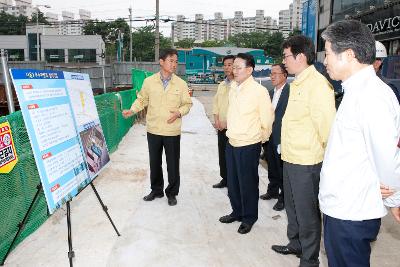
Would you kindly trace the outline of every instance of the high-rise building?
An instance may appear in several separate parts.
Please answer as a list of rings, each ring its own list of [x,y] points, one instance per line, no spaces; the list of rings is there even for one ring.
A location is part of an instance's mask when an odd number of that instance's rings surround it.
[[[45,15],[46,20],[51,23],[57,23],[58,21],[58,14],[50,12],[46,12]]]
[[[15,0],[15,4],[14,5],[12,0],[0,0],[0,12],[3,11],[8,14],[16,16],[22,15],[31,18],[32,14],[36,12],[36,7],[35,9],[32,5],[32,0]]]
[[[279,19],[278,21],[279,29],[283,34],[285,38],[288,37],[288,36],[291,31],[291,23],[290,10],[288,9],[284,10],[280,10],[279,13]]]
[[[296,29],[297,29],[301,30],[302,22],[302,1],[300,0],[293,0],[293,3],[289,5],[291,24],[291,28],[290,28],[292,31]]]
[[[206,40],[225,40],[233,35],[246,32],[263,31],[277,31],[278,29],[277,21],[268,16],[264,16],[264,10],[256,10],[256,17],[243,17],[243,11],[236,11],[234,14],[234,18],[223,18],[223,12],[216,12],[213,19],[208,20],[204,20],[204,16],[201,14],[195,14],[195,21],[189,21],[182,15],[177,15],[177,21],[172,23],[172,29],[174,33],[174,40],[177,41],[187,38],[195,39],[198,42],[202,42]]]
[[[87,10],[81,9],[79,9],[79,19],[75,19],[74,13],[67,11],[63,11],[62,14],[62,21],[59,22],[60,33],[58,34],[63,35],[82,35],[83,33],[83,28],[86,22],[86,21],[91,19],[91,12]]]

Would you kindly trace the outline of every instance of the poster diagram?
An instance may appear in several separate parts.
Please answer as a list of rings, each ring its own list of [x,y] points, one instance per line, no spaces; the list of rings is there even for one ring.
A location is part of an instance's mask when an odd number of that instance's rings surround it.
[[[90,82],[90,78],[88,74],[64,72],[64,75],[77,127],[78,132],[81,140],[85,159],[87,163],[89,177],[92,179],[99,174],[99,173],[110,160],[108,151],[101,126],[99,117],[95,103],[92,88]]]
[[[49,209],[51,213],[78,194],[78,192],[94,179],[101,170],[109,161],[109,155],[101,127],[91,88],[89,76],[76,73],[71,73],[56,71],[32,70],[25,70],[11,69],[10,71],[17,94],[39,173]],[[95,160],[88,160],[88,155],[92,155],[93,150],[97,152]],[[84,144],[82,137],[87,136]],[[93,133],[84,135],[88,132]]]

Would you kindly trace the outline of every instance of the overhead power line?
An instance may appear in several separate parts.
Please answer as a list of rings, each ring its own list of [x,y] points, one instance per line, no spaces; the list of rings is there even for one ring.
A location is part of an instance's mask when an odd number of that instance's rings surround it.
[[[71,25],[80,25],[89,23],[98,24],[114,22],[120,20],[122,20],[128,23],[130,22],[129,17],[120,17],[122,18],[99,20],[95,19],[87,20],[74,20],[50,22],[44,23],[39,23],[42,25],[56,26]],[[168,16],[160,16],[160,22],[166,23],[171,22],[186,24],[192,24],[224,27],[228,27],[227,23],[219,23],[207,21],[203,20],[204,21],[189,21],[172,19]],[[259,30],[280,31],[279,27],[267,26],[268,27],[253,26],[243,25],[239,25],[232,23],[228,26],[236,29],[252,29]],[[33,22],[29,22],[25,24],[20,23],[16,22],[2,22],[0,28],[22,26],[33,26],[34,24]],[[154,17],[146,18],[140,17],[136,17],[131,19],[132,22],[154,22],[155,24],[156,18]]]

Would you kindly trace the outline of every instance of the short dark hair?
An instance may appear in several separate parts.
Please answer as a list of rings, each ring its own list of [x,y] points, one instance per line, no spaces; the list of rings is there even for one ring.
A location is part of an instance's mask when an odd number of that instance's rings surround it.
[[[168,48],[164,49],[160,51],[159,59],[165,60],[168,56],[170,56],[177,55],[178,57],[178,53],[176,49]]]
[[[228,56],[224,56],[222,62],[224,65],[225,60],[232,59],[233,59],[234,61],[235,57],[234,55],[226,55]]]
[[[245,53],[241,53],[237,54],[236,58],[240,58],[244,60],[245,60],[246,67],[251,67],[254,71],[255,65],[255,61],[253,56],[249,54]]]
[[[354,53],[356,58],[360,63],[365,64],[372,64],[375,60],[376,48],[375,44],[375,40],[370,29],[364,24],[359,21],[355,20],[341,20],[343,21],[338,21],[328,26],[323,32],[321,36],[324,40],[330,42],[332,51],[336,54],[340,54],[350,48]]]
[[[285,76],[286,77],[288,77],[288,73],[286,69],[284,64],[280,63],[282,64],[273,64],[272,67],[277,66],[279,66],[282,72]]]
[[[308,65],[312,65],[315,59],[315,48],[312,40],[309,38],[303,35],[295,35],[286,40],[282,45],[282,48],[285,49],[290,48],[291,51],[294,57],[295,57],[299,54],[303,53],[306,56]]]

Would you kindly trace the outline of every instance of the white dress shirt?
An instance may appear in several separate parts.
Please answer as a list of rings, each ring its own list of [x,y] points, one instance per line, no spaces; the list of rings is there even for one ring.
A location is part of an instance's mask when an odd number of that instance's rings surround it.
[[[275,110],[278,103],[280,97],[283,90],[283,88],[286,84],[285,82],[282,87],[278,88],[275,87],[274,90],[273,98],[272,99],[272,105],[274,110]]]
[[[342,83],[345,93],[331,130],[321,172],[319,198],[321,211],[327,215],[339,219],[356,221],[380,218],[386,215],[387,211],[384,205],[392,207],[400,205],[400,154],[398,145],[400,130],[400,107],[394,94],[390,88],[377,77],[372,66],[368,66],[355,74]],[[383,201],[380,191],[380,182],[398,191],[393,196]]]

